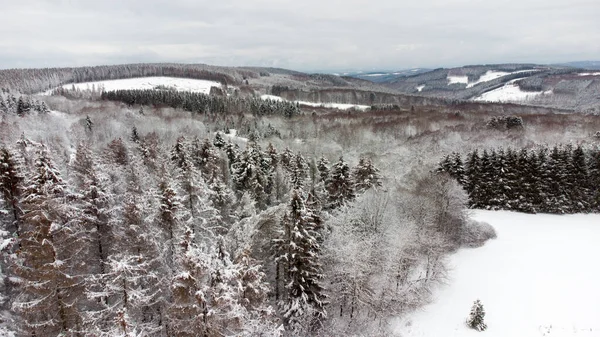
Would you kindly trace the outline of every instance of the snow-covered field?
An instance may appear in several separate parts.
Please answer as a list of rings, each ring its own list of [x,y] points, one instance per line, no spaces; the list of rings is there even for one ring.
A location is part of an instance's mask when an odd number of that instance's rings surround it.
[[[478,79],[474,82],[469,82],[468,77],[466,76],[455,76],[451,75],[447,76],[448,84],[449,85],[456,83],[462,83],[466,84],[466,88],[470,88],[480,83],[491,81],[495,79],[509,75],[527,72],[537,71],[533,69],[529,69],[527,70],[523,70],[512,72],[506,72],[493,70],[489,70]]]
[[[490,81],[510,74],[511,73],[499,71],[489,70],[476,81],[468,84],[466,88],[470,88],[480,83]]]
[[[592,73],[579,73],[578,76],[600,76],[600,72],[594,72]]]
[[[466,76],[454,76],[448,75],[450,76],[447,76],[448,81],[448,85],[454,84],[457,83],[461,83],[468,84],[469,82],[468,77]]]
[[[474,249],[463,249],[451,256],[448,284],[436,290],[436,300],[421,311],[395,322],[393,329],[396,335],[407,337],[451,337],[474,336],[503,337],[533,337],[542,336],[555,337],[600,336],[600,289],[598,282],[600,275],[600,214],[556,215],[539,214],[534,215],[500,211],[475,211],[474,218],[488,223],[495,227],[499,238],[488,242],[483,247]],[[486,312],[485,321],[489,328],[483,332],[477,332],[466,327],[464,322],[475,299],[480,299]]]
[[[213,81],[183,78],[165,77],[142,77],[140,78],[136,78],[90,82],[63,85],[63,88],[70,89],[74,86],[76,88],[82,90],[90,90],[94,88],[97,90],[100,88],[107,91],[117,90],[140,89],[154,89],[160,86],[164,87],[173,88],[179,91],[185,91],[198,92],[208,94],[212,86],[221,88],[221,84]],[[53,90],[49,90],[42,94],[49,95]]]
[[[475,101],[500,102],[506,102],[525,101],[532,98],[542,94],[551,94],[551,91],[539,92],[528,92],[521,90],[515,82],[519,79],[515,79],[508,82],[503,86],[499,88],[486,92],[481,95],[472,99]]]
[[[313,107],[321,107],[325,108],[345,110],[354,109],[364,111],[370,109],[370,106],[366,105],[347,104],[337,103],[319,103],[303,101],[293,101],[301,105]],[[265,100],[284,101],[282,97],[271,95],[260,95],[261,99]]]

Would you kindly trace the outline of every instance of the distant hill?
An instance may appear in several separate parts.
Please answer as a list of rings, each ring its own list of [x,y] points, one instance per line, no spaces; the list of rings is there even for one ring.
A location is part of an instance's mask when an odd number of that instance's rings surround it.
[[[600,70],[600,61],[578,61],[574,62],[570,62],[566,63],[558,64],[560,66],[566,66],[584,69],[599,70]]]
[[[351,77],[367,80],[376,83],[383,83],[390,82],[403,77],[413,76],[431,71],[431,69],[425,68],[414,68],[412,69],[407,69],[396,71],[391,71],[369,72],[365,73],[361,72],[345,74],[344,75]]]
[[[600,113],[600,72],[594,71],[594,64],[600,66],[600,62],[589,62],[575,62],[568,65],[506,64],[480,65],[471,65],[454,68],[441,68],[408,75],[391,76],[387,74],[368,73],[359,75],[361,79],[371,81],[402,93],[462,101],[481,101],[515,103],[569,109],[588,112]]]

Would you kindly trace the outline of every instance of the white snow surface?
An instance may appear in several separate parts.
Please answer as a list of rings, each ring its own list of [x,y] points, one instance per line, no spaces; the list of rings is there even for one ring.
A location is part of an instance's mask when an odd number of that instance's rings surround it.
[[[578,76],[600,76],[600,72],[594,72],[592,73],[579,73]]]
[[[278,96],[272,95],[261,95],[261,99],[264,100],[280,101],[284,101],[284,99]]]
[[[600,289],[598,282],[600,275],[600,263],[596,262],[600,254],[600,214],[557,215],[539,214],[535,215],[501,211],[474,211],[475,220],[488,222],[496,229],[498,238],[487,242],[483,247],[474,249],[462,249],[450,257],[450,270],[448,284],[436,290],[436,300],[418,312],[396,321],[392,327],[395,335],[406,337],[461,337],[465,336],[510,337],[535,337],[542,336],[555,337],[600,336]],[[485,319],[488,329],[482,333],[466,327],[465,322],[475,299],[480,299],[486,313]]]
[[[499,88],[486,92],[481,95],[472,99],[475,101],[503,102],[525,101],[539,95],[544,94],[551,94],[553,91],[535,92],[528,92],[521,90],[515,82],[520,79],[515,79],[508,82],[503,86]]]
[[[85,90],[90,90],[95,87],[97,89],[102,88],[107,91],[137,89],[154,89],[158,86],[164,86],[170,88],[174,88],[179,91],[185,91],[198,92],[208,94],[213,86],[221,88],[221,83],[213,81],[184,78],[164,77],[140,77],[138,78],[122,79],[79,83],[62,85],[62,87],[66,89],[71,89],[74,85],[76,89]],[[53,91],[50,90],[43,93],[43,95],[48,95]]]
[[[493,70],[489,70],[478,79],[474,82],[469,82],[468,77],[466,76],[453,76],[451,75],[447,76],[448,81],[448,85],[455,83],[462,83],[466,84],[466,88],[470,88],[480,83],[486,82],[502,77],[509,75],[521,73],[525,72],[529,72],[536,71],[535,69],[526,69],[528,70],[523,70],[512,72],[506,72]]]
[[[370,106],[366,105],[349,104],[337,103],[318,103],[303,101],[294,101],[300,105],[304,105],[314,107],[321,107],[333,109],[338,109],[343,110],[354,109],[364,111],[370,109]]]
[[[489,81],[511,74],[507,72],[498,71],[490,70],[485,73],[485,74],[481,75],[479,79],[477,81],[473,82],[467,84],[467,88],[470,88],[480,83]]]
[[[416,87],[417,91],[420,92],[425,88],[425,85],[420,85]]]
[[[469,83],[468,78],[467,76],[454,76],[448,75],[447,78],[449,82],[448,81],[448,85],[456,83],[462,83],[467,84]]]
[[[325,108],[345,110],[354,109],[364,111],[370,109],[370,106],[366,105],[347,104],[339,103],[319,103],[304,101],[292,101],[295,103],[306,106],[315,107],[321,107]],[[285,101],[282,97],[271,95],[261,95],[260,98],[264,100]]]

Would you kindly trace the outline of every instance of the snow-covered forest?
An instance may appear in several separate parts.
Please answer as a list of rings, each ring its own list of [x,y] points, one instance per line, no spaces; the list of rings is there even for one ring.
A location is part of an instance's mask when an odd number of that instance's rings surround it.
[[[583,161],[590,178],[592,155],[597,156],[599,117],[589,116],[523,114],[520,128],[489,128],[489,120],[496,114],[483,111],[459,111],[456,107],[420,106],[375,109],[364,112],[302,107],[292,103],[261,99],[252,95],[229,97],[223,92],[210,95],[163,90],[131,90],[82,95],[25,96],[5,89],[0,96],[0,134],[1,308],[0,332],[6,335],[27,336],[287,336],[391,335],[391,322],[431,302],[436,288],[448,278],[447,256],[462,247],[479,247],[495,235],[493,227],[470,219],[468,206],[551,212],[525,193],[512,188],[514,172],[530,164],[539,169],[564,159],[561,170]],[[488,193],[485,199],[476,199],[473,194],[499,171],[506,175],[504,199]],[[590,179],[585,202],[569,191],[567,203],[558,212],[578,212],[594,207],[595,188]],[[537,144],[567,144],[543,158]],[[487,149],[523,147],[524,151],[493,151],[487,161],[504,165],[485,164]],[[439,158],[457,152],[442,163],[438,171]],[[26,87],[44,87],[36,82]]]

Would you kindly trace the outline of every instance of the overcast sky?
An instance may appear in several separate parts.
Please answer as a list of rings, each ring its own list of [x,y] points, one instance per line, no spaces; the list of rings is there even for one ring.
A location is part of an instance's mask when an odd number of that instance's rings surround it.
[[[322,71],[387,69],[392,70],[416,67],[448,67],[468,64],[525,62],[544,63],[600,59],[600,0],[417,0],[405,1],[383,0],[212,0],[3,0],[0,4],[0,68],[96,65],[147,62],[171,62],[271,66],[307,71]]]

